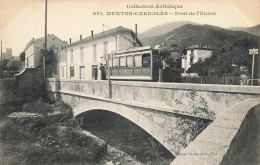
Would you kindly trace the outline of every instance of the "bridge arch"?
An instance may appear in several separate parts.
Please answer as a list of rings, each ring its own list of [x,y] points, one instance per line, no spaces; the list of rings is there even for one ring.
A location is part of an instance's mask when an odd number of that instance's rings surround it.
[[[138,112],[135,108],[136,107],[121,105],[123,104],[119,104],[108,102],[101,102],[98,100],[87,100],[87,101],[76,106],[73,110],[74,117],[76,117],[81,114],[88,111],[101,110],[109,111],[117,114],[129,120],[137,125],[148,133],[152,136],[159,142],[176,157],[178,153],[178,151],[172,142],[171,138],[173,138],[171,136],[167,134],[164,130],[154,123],[149,119],[145,116]]]

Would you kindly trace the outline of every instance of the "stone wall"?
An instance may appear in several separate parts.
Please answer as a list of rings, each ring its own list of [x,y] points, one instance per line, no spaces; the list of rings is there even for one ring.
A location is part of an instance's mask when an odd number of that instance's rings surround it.
[[[143,106],[170,112],[205,118],[213,119],[224,110],[238,102],[242,101],[249,98],[260,98],[260,87],[226,85],[192,84],[168,83],[150,82],[116,81],[111,81],[111,99],[123,103],[133,103],[139,106]],[[109,98],[109,85],[108,81],[82,80],[69,80],[47,79],[45,84],[49,84],[46,90],[50,92],[70,93],[75,95],[80,94],[94,98]]]
[[[258,104],[258,105],[249,110],[238,131],[233,139],[227,152],[223,158],[221,164],[225,165],[240,164],[250,164],[254,162],[256,160],[248,160],[255,157],[255,156],[251,154],[257,154],[253,152],[254,145],[259,145],[260,131],[260,104]],[[250,152],[247,154],[251,156],[252,157],[245,158],[243,152]],[[258,164],[260,159],[259,158],[260,153],[258,152]],[[257,146],[258,150],[259,151],[259,146]],[[257,144],[251,144],[254,143],[257,142]],[[249,151],[247,150],[248,148],[249,146]],[[248,162],[246,161],[250,161],[250,163]]]
[[[25,68],[23,71],[18,74],[15,75],[15,77],[17,81],[17,85],[19,90],[35,90],[40,91],[44,89],[44,70],[40,68]]]
[[[257,98],[252,98],[244,101],[240,102],[229,108],[218,117],[186,148],[180,153],[172,163],[171,165],[176,165],[183,164],[181,165],[200,164],[238,164],[234,163],[247,144],[250,144],[253,139],[256,138],[259,133],[260,105],[260,100]],[[258,143],[259,139],[255,141]],[[239,162],[240,165],[244,163]]]

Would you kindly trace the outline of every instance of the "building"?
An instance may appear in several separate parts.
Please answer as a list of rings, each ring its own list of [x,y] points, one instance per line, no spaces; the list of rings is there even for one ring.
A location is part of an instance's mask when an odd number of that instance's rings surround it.
[[[1,58],[2,60],[5,59],[10,59],[12,56],[12,48],[6,48],[6,52],[2,52]]]
[[[203,61],[206,58],[211,56],[212,54],[212,50],[210,46],[208,45],[204,45],[198,44],[186,48],[185,51],[187,53],[181,56],[182,60],[182,67],[184,70],[184,72],[188,71],[188,70],[191,66],[193,64],[199,61]]]
[[[32,68],[41,67],[42,65],[42,50],[46,49],[45,48],[45,37],[41,37],[43,38],[34,39],[34,37],[26,46],[24,50],[25,54],[25,67],[28,68]],[[56,54],[58,51],[62,50],[64,46],[66,43],[67,42],[63,41],[54,35],[52,34],[48,34],[47,39],[47,49],[48,49],[52,48]]]
[[[106,54],[113,51],[129,49],[129,48],[137,46],[142,46],[141,42],[140,42],[135,33],[131,30],[124,27],[120,26],[94,35],[93,30],[90,36],[83,39],[81,34],[80,36],[80,40],[72,43],[71,42],[66,46],[66,50],[60,52],[60,60],[59,65],[60,69],[60,78],[75,79],[81,79],[96,80],[101,79],[101,72],[99,69],[101,63],[105,64]]]

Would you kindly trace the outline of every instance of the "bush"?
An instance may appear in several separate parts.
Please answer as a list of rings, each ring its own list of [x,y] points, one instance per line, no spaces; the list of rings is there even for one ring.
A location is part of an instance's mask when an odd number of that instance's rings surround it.
[[[82,162],[92,162],[98,160],[103,154],[106,150],[106,143],[101,143],[92,137],[86,136],[78,126],[77,127],[69,125],[61,125],[61,123],[54,123],[50,122],[47,118],[25,118],[27,119],[12,120],[8,120],[1,123],[0,128],[0,145],[2,149],[0,164],[50,164],[57,163]],[[70,116],[70,113],[65,114]],[[37,104],[42,104],[41,102]]]
[[[27,112],[36,113],[45,114],[52,113],[53,111],[53,110],[50,104],[46,103],[43,102],[42,99],[38,99],[38,100],[27,103],[24,104],[22,110],[23,112]]]

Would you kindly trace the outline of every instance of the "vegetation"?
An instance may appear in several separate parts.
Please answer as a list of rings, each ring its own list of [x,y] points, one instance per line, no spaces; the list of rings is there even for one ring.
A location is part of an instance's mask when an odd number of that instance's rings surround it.
[[[21,52],[19,56],[21,61],[25,61],[25,52],[23,52],[25,51]]]
[[[47,78],[54,77],[55,74],[57,74],[57,63],[59,59],[57,54],[56,54],[52,48],[48,50],[47,49],[46,57],[45,54],[45,52],[42,48],[41,53],[41,55],[44,57],[45,55],[45,61],[46,72],[46,76]],[[41,65],[40,67],[42,67]]]
[[[40,117],[8,119],[3,121],[0,126],[0,144],[2,148],[0,164],[48,164],[59,163],[82,162],[88,162],[90,163],[98,160],[106,150],[106,144],[97,142],[96,140],[83,134],[76,121],[74,121],[71,109],[66,104],[57,104],[55,108],[59,110],[62,114],[52,118],[46,116]],[[36,101],[30,108],[28,104],[22,109],[32,112],[38,112],[42,113],[43,109],[35,108],[40,105],[44,108],[45,107],[50,108],[50,105],[41,101]]]
[[[243,39],[233,43],[232,46],[223,48],[219,53],[213,53],[213,55],[203,61],[199,61],[199,62],[194,64],[189,68],[188,72],[194,73],[194,72],[199,74],[201,76],[239,76],[243,74],[250,77],[251,73],[252,57],[252,55],[249,55],[248,50],[258,45],[258,41],[254,40],[251,38],[245,38]],[[256,69],[258,63],[257,58],[255,58],[255,67]]]
[[[73,117],[72,109],[67,105],[61,102],[51,103],[43,97],[44,95],[43,90],[31,87],[26,87],[20,90],[17,90],[17,85],[15,80],[11,79],[5,79],[1,84],[4,89],[8,89],[8,91],[4,90],[0,98],[0,144],[1,148],[0,157],[0,164],[7,164],[11,165],[20,164],[26,164],[26,165],[63,163],[78,162],[86,162],[90,163],[98,160],[106,150],[106,144],[84,134],[80,128],[78,122]],[[5,117],[11,113],[13,118]],[[23,113],[12,113],[14,112],[25,112]],[[28,113],[36,113],[39,115],[31,114]],[[27,118],[23,116],[27,114]],[[53,113],[50,116],[49,113]]]
[[[12,59],[3,59],[5,60],[0,60],[0,79],[7,78],[12,78],[14,74],[19,73],[17,72],[21,69],[22,63],[21,65],[21,61],[19,61]]]

